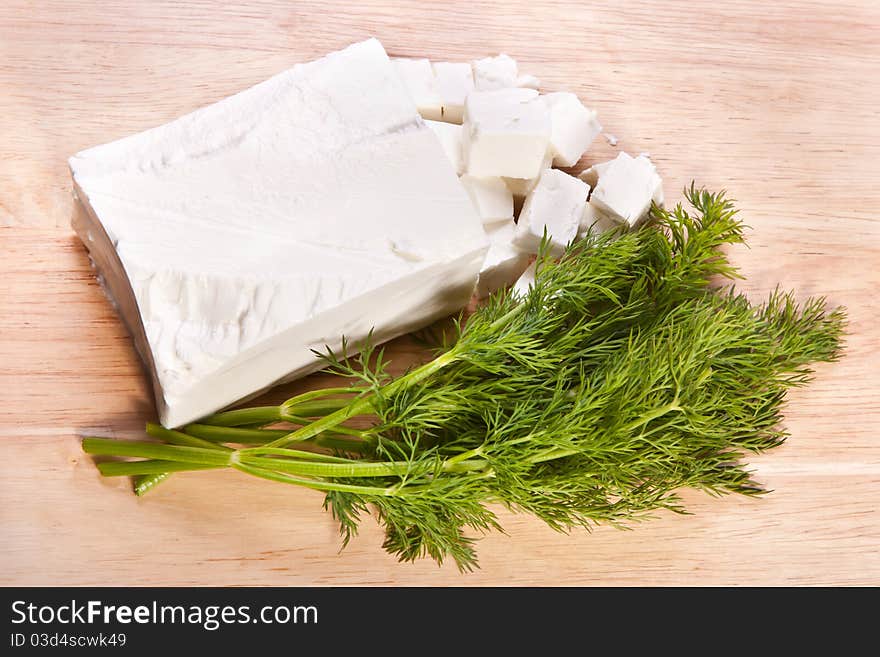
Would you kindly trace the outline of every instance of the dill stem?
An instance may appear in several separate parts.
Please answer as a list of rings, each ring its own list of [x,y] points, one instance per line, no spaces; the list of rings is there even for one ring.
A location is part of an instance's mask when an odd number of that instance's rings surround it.
[[[151,436],[162,440],[173,445],[184,446],[197,447],[230,451],[232,449],[224,445],[213,442],[179,431],[166,429],[160,425],[153,423],[146,423],[146,433]]]
[[[307,416],[320,416],[332,412],[348,402],[348,400],[314,400],[323,394],[329,394],[342,391],[351,392],[351,389],[335,388],[327,391],[314,391],[293,398],[280,406],[268,406],[239,409],[212,414],[201,420],[200,425],[231,428],[243,426],[262,425],[289,420],[287,416],[290,409],[298,411],[300,423]],[[187,433],[164,429],[158,425],[147,425],[148,434],[174,444],[200,446],[207,445],[188,441],[189,437],[198,440],[199,436],[188,436]],[[140,477],[134,481],[134,491],[139,496],[145,494],[170,476],[170,473],[156,473]],[[354,444],[339,444],[332,439],[325,441],[325,446],[336,449],[347,449],[351,451],[357,451]],[[221,445],[213,445],[217,449],[231,449]],[[265,436],[260,439],[261,444],[267,441]],[[215,442],[235,442],[233,439]],[[255,439],[254,435],[249,435],[249,439]]]
[[[246,429],[235,427],[225,427],[196,423],[184,426],[185,433],[211,442],[222,443],[234,443],[244,445],[265,445],[273,440],[289,435],[290,431],[283,429]],[[315,446],[352,452],[364,452],[367,446],[364,439],[355,436],[349,437],[348,433],[354,433],[355,430],[338,432],[338,427],[335,432],[327,432],[310,441]],[[332,435],[337,432],[341,435]]]
[[[638,419],[622,427],[621,431],[625,432],[629,432],[646,424],[671,412],[680,412],[684,410],[680,407],[678,397],[676,394],[676,398],[670,403],[659,407],[649,412],[644,414]]]
[[[479,445],[481,446],[460,453],[445,460],[445,464],[453,465],[462,461],[465,461],[483,454],[483,445]]]
[[[232,427],[253,424],[264,424],[282,421],[280,406],[264,406],[262,407],[253,407],[220,412],[212,414],[201,419],[199,423],[219,426],[227,426]]]
[[[128,441],[89,437],[82,440],[83,449],[87,454],[107,456],[126,456],[206,465],[223,466],[230,466],[230,457],[237,452],[230,450],[209,449],[198,447],[168,445],[150,442]]]
[[[139,475],[146,476],[165,474],[173,472],[215,469],[223,467],[218,465],[207,465],[160,460],[143,460],[141,461],[115,461],[98,463],[97,468],[102,475],[109,477]]]
[[[170,476],[171,473],[166,471],[159,473],[136,476],[133,483],[133,490],[136,496],[142,496],[144,495]]]
[[[196,447],[203,447],[221,450],[231,449],[222,445],[217,445],[179,431],[166,429],[160,425],[153,423],[146,423],[146,434],[172,444]],[[151,490],[170,476],[170,472],[164,472],[158,471],[140,473],[139,477],[135,480],[133,486],[135,494],[140,496]]]
[[[334,412],[296,430],[285,436],[267,444],[271,447],[282,447],[293,442],[307,440],[323,432],[334,428],[353,417],[368,413],[372,408],[372,403],[375,393],[352,400],[343,400],[346,404]],[[455,347],[425,364],[412,370],[383,387],[383,394],[390,395],[395,394],[401,390],[418,383],[455,361],[457,357],[457,351]]]
[[[262,445],[271,440],[288,434],[289,430],[279,429],[252,429],[214,425],[210,425],[199,423],[193,423],[183,427],[182,431],[187,434],[207,441],[219,443],[229,442],[230,443]]]
[[[367,495],[398,496],[421,490],[430,485],[423,485],[407,486],[399,484],[388,486],[374,486],[350,484],[296,476],[239,461],[232,463],[232,467],[247,474],[273,481],[291,484],[322,491],[336,491]],[[478,470],[486,465],[485,461],[471,463],[472,470]],[[474,475],[480,478],[492,476],[492,472],[488,471]]]
[[[256,455],[250,450],[244,450],[232,461],[266,469],[271,469],[290,474],[303,476],[337,478],[363,477],[367,478],[404,476],[412,471],[412,464],[407,461],[374,462],[339,459],[332,462],[324,461],[307,462],[297,459],[274,459]],[[455,473],[469,472],[482,469],[487,465],[485,460],[473,460],[464,462],[452,463],[444,462],[441,467],[444,472]]]
[[[244,408],[216,413],[201,419],[198,423],[216,426],[237,427],[256,424],[267,424],[289,420],[287,414],[302,417],[317,417],[326,415],[339,409],[350,403],[351,399],[317,399],[312,401],[303,401],[292,405],[288,404],[291,400],[279,406],[268,406]]]
[[[537,464],[571,456],[579,453],[579,450],[571,449],[556,448],[554,449],[548,450],[535,455],[529,458],[528,463]]]
[[[242,464],[260,469],[277,471],[287,474],[311,477],[379,477],[402,476],[411,472],[412,464],[406,461],[376,462],[350,459],[311,452],[267,446],[238,450],[219,450],[215,448],[206,448],[98,438],[87,438],[83,440],[84,452],[95,455],[136,457],[150,460],[130,463],[103,464],[102,473],[111,476],[142,474],[160,474],[174,470],[234,467]],[[485,460],[474,459],[466,461],[445,461],[440,465],[443,472],[460,473],[480,470],[488,464]]]
[[[316,400],[333,395],[358,393],[363,392],[363,390],[341,387],[333,387],[314,390],[299,394],[287,400],[280,405],[280,413],[284,419],[293,418],[288,421],[295,421],[299,418],[305,415],[315,415],[315,413],[303,413],[302,408],[308,408],[307,404]],[[334,401],[339,402],[347,402],[351,399],[325,400],[325,402],[331,402],[330,409]],[[322,405],[318,407],[323,409],[327,405]]]
[[[272,481],[296,485],[321,491],[336,491],[367,495],[376,495],[391,496],[397,494],[395,487],[384,487],[366,486],[323,481],[293,476],[238,462],[231,464],[233,468],[247,474]]]

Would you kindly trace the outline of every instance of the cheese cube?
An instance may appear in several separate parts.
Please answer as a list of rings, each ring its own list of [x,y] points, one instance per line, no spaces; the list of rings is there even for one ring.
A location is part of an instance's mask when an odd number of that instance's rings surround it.
[[[472,175],[484,177],[497,176],[526,179],[539,175],[547,152],[551,128],[548,108],[535,90],[513,88],[490,91],[475,91],[468,96],[465,109],[463,145],[467,170]]]
[[[600,234],[617,228],[621,225],[613,218],[595,207],[589,202],[585,204],[578,231],[578,239],[583,239],[591,234]]]
[[[510,88],[517,86],[518,72],[517,61],[505,54],[501,54],[494,57],[488,57],[472,62],[475,90],[482,91]]]
[[[527,74],[519,75],[516,80],[514,86],[522,88],[528,88],[538,90],[540,86],[540,80],[533,75]]]
[[[524,298],[529,294],[530,289],[534,286],[536,278],[536,262],[532,262],[515,282],[511,290],[511,294]]]
[[[396,72],[415,104],[422,118],[438,121],[442,119],[442,102],[438,90],[433,68],[429,60],[422,58],[395,58],[391,60],[394,65]]]
[[[551,168],[553,155],[548,152],[545,157],[541,167],[541,173],[537,176],[528,179],[514,178],[503,178],[508,187],[516,198],[523,199],[533,190],[544,170]]]
[[[584,170],[579,176],[583,180],[593,189],[596,187],[599,178],[603,173],[611,164],[613,160],[595,164]]]
[[[550,107],[552,127],[550,141],[550,149],[554,156],[553,164],[557,166],[574,166],[602,130],[596,118],[596,112],[585,107],[574,93],[558,92],[542,96]]]
[[[662,180],[656,171],[656,167],[654,167],[654,189],[652,195],[652,202],[659,206],[663,206],[665,201],[665,196],[662,183]],[[638,157],[647,157],[641,155]]]
[[[485,227],[489,239],[490,245],[481,269],[477,287],[477,298],[484,298],[496,290],[509,285],[517,280],[529,263],[530,256],[521,252],[513,246],[512,242],[514,234],[515,225],[512,220],[494,224]]]
[[[385,341],[457,311],[469,302],[489,245],[482,223],[435,137],[423,122],[381,44],[372,38],[318,60],[296,66],[260,84],[162,126],[76,154],[69,161],[80,211],[74,216],[74,229],[87,247],[152,377],[161,422],[169,428],[186,424],[286,379],[302,376],[323,366],[312,350],[342,350],[344,336],[352,352],[371,334],[374,342]]]
[[[653,199],[660,196],[662,201],[662,183],[653,164],[647,157],[641,156],[634,158],[622,151],[617,158],[606,164],[599,176],[597,184],[590,198],[591,204],[601,211],[630,226],[634,226],[647,215]]]
[[[464,174],[464,167],[462,149],[462,126],[450,123],[440,121],[426,120],[426,123],[438,138],[447,157],[455,169],[458,175]]]
[[[474,89],[474,80],[471,65],[466,63],[435,62],[433,67],[437,88],[442,104],[442,121],[461,124],[462,120],[465,101],[468,96]]]
[[[469,175],[463,175],[460,179],[470,197],[473,204],[484,224],[490,224],[498,222],[510,222],[512,227],[513,215],[513,195],[501,178],[479,178]]]
[[[472,64],[474,76],[475,90],[482,91],[516,87],[529,88],[537,90],[540,85],[539,79],[533,75],[525,74],[519,74],[517,62],[505,54],[494,57],[489,57],[474,61]]]
[[[576,238],[590,188],[582,181],[559,170],[548,169],[543,174],[535,187],[526,199],[518,219],[514,242],[521,251],[531,253],[538,252],[545,230],[548,236],[550,252],[555,255],[560,255],[568,243]]]

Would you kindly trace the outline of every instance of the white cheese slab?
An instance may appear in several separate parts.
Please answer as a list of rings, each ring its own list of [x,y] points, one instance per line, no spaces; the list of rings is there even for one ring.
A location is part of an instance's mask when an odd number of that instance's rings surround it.
[[[555,169],[547,169],[542,175],[536,186],[525,200],[517,222],[514,243],[522,252],[537,253],[546,230],[551,254],[560,255],[568,243],[576,238],[589,192],[589,188],[582,180]]]
[[[508,221],[485,226],[490,245],[481,269],[477,287],[477,298],[484,298],[499,289],[510,285],[515,282],[529,264],[530,256],[519,251],[513,244],[515,225],[512,219]]]
[[[481,222],[434,134],[428,129],[378,41],[370,39],[310,63],[299,65],[249,89],[157,128],[81,152],[70,159],[74,188],[83,206],[73,226],[89,249],[152,376],[161,422],[168,427],[186,424],[284,380],[316,370],[322,364],[310,350],[339,349],[344,335],[354,347],[374,329],[374,340],[385,341],[464,307],[472,294],[488,246]]]

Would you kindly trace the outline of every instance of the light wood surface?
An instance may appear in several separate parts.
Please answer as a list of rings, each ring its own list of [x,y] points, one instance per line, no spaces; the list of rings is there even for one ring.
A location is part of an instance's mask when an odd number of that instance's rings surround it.
[[[41,1],[4,0],[0,13],[0,583],[150,585],[362,584],[551,585],[588,584],[880,584],[880,296],[880,84],[880,5],[876,2],[639,2],[517,2],[245,2]],[[153,417],[151,399],[129,338],[96,283],[85,253],[69,227],[72,205],[66,158],[78,150],[159,124],[369,34],[379,37],[391,54],[462,60],[502,51],[511,54],[549,90],[572,89],[598,110],[607,131],[619,138],[618,149],[651,152],[674,202],[687,181],[730,190],[751,227],[750,248],[734,252],[751,294],[764,295],[778,283],[848,306],[851,318],[846,358],[819,369],[815,384],[790,396],[786,425],[793,436],[783,448],[752,460],[758,478],[775,491],[759,501],[685,494],[693,516],[664,515],[629,532],[603,527],[592,534],[558,535],[531,518],[501,513],[508,535],[490,535],[479,543],[482,571],[466,576],[427,561],[403,566],[382,551],[380,532],[371,521],[341,554],[335,527],[317,494],[226,473],[198,473],[175,477],[144,499],[133,497],[125,480],[102,480],[79,446],[79,434],[137,437],[144,421]],[[401,339],[392,351],[398,369],[414,354],[413,344]],[[584,162],[606,159],[617,151],[600,138]],[[314,378],[271,394],[275,399],[318,382]]]

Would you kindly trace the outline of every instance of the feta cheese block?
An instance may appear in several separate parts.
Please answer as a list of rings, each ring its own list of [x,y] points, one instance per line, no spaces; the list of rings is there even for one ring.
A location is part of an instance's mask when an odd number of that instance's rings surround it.
[[[553,165],[567,167],[575,165],[602,130],[595,111],[587,109],[575,94],[567,92],[546,93],[543,97],[550,109],[551,123],[550,149],[554,156]]]
[[[458,175],[464,174],[464,165],[462,153],[462,126],[455,124],[431,120],[426,120],[426,123],[438,138],[447,157]]]
[[[435,135],[428,129],[378,41],[370,39],[316,61],[299,65],[249,89],[157,128],[81,152],[70,158],[75,192],[82,204],[73,226],[90,252],[152,376],[161,422],[169,428],[188,423],[284,380],[304,375],[322,365],[311,350],[341,352],[343,335],[353,349],[374,329],[374,341],[385,341],[463,308],[471,297],[488,245],[482,224]]]
[[[528,88],[538,90],[540,86],[540,80],[536,76],[528,74],[518,75],[514,86],[524,88]]]
[[[516,60],[503,53],[497,56],[483,58],[472,62],[474,82],[474,88],[479,91],[493,90],[513,87],[517,86],[518,77],[518,66]]]
[[[603,174],[614,161],[613,159],[605,162],[595,164],[583,171],[579,177],[586,182],[594,189],[597,185],[599,177]],[[663,205],[665,198],[662,184],[662,180],[657,172],[655,166],[654,190],[652,196],[652,201],[658,205]],[[637,157],[650,160],[649,154],[643,153]]]
[[[462,123],[465,100],[474,89],[474,80],[471,65],[466,63],[434,62],[433,67],[436,83],[442,106],[442,120],[458,124]]]
[[[537,262],[535,261],[529,265],[515,282],[511,289],[511,293],[521,297],[527,296],[531,288],[534,286],[536,278],[536,270]]]
[[[550,252],[555,255],[560,255],[568,243],[576,238],[589,192],[589,188],[582,180],[555,169],[548,169],[542,175],[534,189],[526,199],[519,216],[515,232],[514,245],[523,252],[538,253],[545,230],[548,236]]]
[[[393,58],[392,62],[398,75],[423,118],[438,121],[442,120],[442,103],[432,65],[428,59],[422,58]]]
[[[520,199],[524,199],[534,188],[540,178],[540,176],[543,171],[552,167],[552,154],[548,152],[543,161],[539,175],[529,179],[513,178],[503,178],[508,187],[514,196]]]
[[[517,61],[503,53],[497,56],[483,58],[472,62],[475,90],[481,91],[517,87],[523,87],[537,90],[540,85],[539,79],[533,75],[525,74],[519,74]]]
[[[634,158],[623,151],[617,157],[602,168],[595,188],[590,198],[590,203],[603,212],[612,216],[618,221],[634,226],[646,216],[650,208],[652,200],[657,196],[659,187],[662,201],[662,183],[652,162],[644,155]]]
[[[472,175],[483,177],[499,176],[512,178],[529,179],[539,175],[547,152],[551,129],[549,109],[536,91],[531,89],[510,88],[491,91],[475,91],[467,97],[464,118],[463,149],[467,171]]]
[[[512,242],[514,235],[515,225],[512,220],[485,226],[489,238],[490,246],[481,269],[477,287],[477,298],[483,298],[501,288],[512,284],[523,272],[530,260],[530,256],[516,249]]]
[[[659,206],[663,206],[665,202],[665,196],[661,179],[652,161],[651,163],[654,173],[654,187],[652,195],[652,202]],[[646,158],[650,162],[650,158],[645,155],[640,155],[639,158]]]
[[[598,234],[613,230],[621,226],[615,219],[595,207],[595,206],[588,202],[584,206],[578,231],[578,239],[583,239],[591,234]]]
[[[614,160],[610,160],[605,162],[595,164],[584,170],[579,176],[583,180],[593,189],[596,187],[599,178]]]
[[[513,216],[514,210],[513,195],[508,187],[501,178],[480,178],[468,175],[464,175],[459,179],[467,191],[476,210],[485,225],[500,222],[510,222],[513,226]]]

